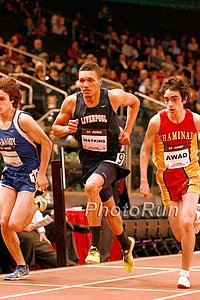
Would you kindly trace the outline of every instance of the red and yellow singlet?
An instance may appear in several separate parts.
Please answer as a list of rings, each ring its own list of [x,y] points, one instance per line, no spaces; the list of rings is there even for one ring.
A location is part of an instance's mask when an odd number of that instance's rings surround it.
[[[181,200],[181,196],[187,192],[195,192],[200,194],[200,168],[198,162],[198,156],[197,131],[194,123],[192,111],[186,109],[185,119],[179,123],[173,123],[168,117],[166,110],[162,110],[160,113],[160,128],[153,145],[153,161],[157,168],[156,178],[161,190],[161,196],[164,204],[169,205],[173,201],[177,201]]]

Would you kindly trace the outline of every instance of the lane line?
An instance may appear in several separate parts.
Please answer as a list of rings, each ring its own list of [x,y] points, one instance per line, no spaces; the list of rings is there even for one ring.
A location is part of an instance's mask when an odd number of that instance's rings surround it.
[[[90,282],[79,284],[68,286],[64,286],[59,288],[48,289],[40,291],[30,292],[11,295],[5,296],[0,297],[0,299],[10,299],[12,298],[24,296],[38,294],[42,293],[51,292],[59,290],[66,289],[78,288],[92,285],[99,284],[114,282],[121,281],[129,279],[140,278],[155,275],[159,275],[165,273],[170,273],[175,271],[173,270],[168,270],[170,271],[165,271],[150,273],[138,275],[133,276],[123,277],[112,279],[96,281],[94,282]]]
[[[175,298],[189,295],[197,293],[200,293],[200,290],[192,290],[194,291],[186,292],[170,296],[168,296],[160,298],[155,298],[152,300],[162,300],[171,299]]]

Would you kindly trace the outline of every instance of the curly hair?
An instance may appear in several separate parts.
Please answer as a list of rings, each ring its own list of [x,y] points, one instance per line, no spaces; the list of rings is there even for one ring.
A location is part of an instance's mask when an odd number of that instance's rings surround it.
[[[172,76],[164,81],[159,91],[160,95],[163,97],[167,89],[177,91],[179,91],[183,101],[185,99],[188,101],[190,99],[191,95],[191,91],[190,84],[182,79],[180,76]]]
[[[2,90],[9,95],[10,101],[14,102],[13,103],[13,107],[15,108],[17,108],[20,106],[20,102],[22,98],[22,95],[20,91],[19,86],[20,86],[14,78],[7,76],[0,78],[0,90]]]

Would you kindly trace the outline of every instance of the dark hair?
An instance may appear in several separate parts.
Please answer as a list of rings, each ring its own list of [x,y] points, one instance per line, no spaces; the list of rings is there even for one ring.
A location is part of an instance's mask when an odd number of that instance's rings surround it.
[[[97,75],[98,79],[100,79],[102,77],[100,68],[98,64],[93,62],[87,62],[85,63],[80,67],[79,72],[82,71],[95,71]]]
[[[159,91],[160,95],[164,96],[165,93],[167,89],[173,90],[175,91],[179,91],[182,98],[184,101],[184,99],[189,100],[191,96],[191,93],[190,84],[182,79],[180,76],[172,76],[164,81]]]
[[[18,108],[19,107],[22,96],[21,92],[20,91],[19,86],[20,86],[14,78],[7,76],[0,78],[0,90],[2,90],[9,95],[10,101],[13,101],[13,106],[14,108]]]

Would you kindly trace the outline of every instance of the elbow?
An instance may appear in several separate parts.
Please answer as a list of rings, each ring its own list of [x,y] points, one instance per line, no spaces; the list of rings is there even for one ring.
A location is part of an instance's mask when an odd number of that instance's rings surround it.
[[[48,137],[45,142],[45,146],[44,144],[45,149],[49,149],[50,153],[52,150],[52,142]]]
[[[54,136],[57,136],[56,126],[54,124],[52,127],[52,132]]]
[[[60,131],[58,129],[57,125],[53,125],[52,128],[52,134],[56,137],[61,137],[62,135]]]
[[[140,101],[136,96],[136,100],[135,104],[139,110],[140,106]]]

